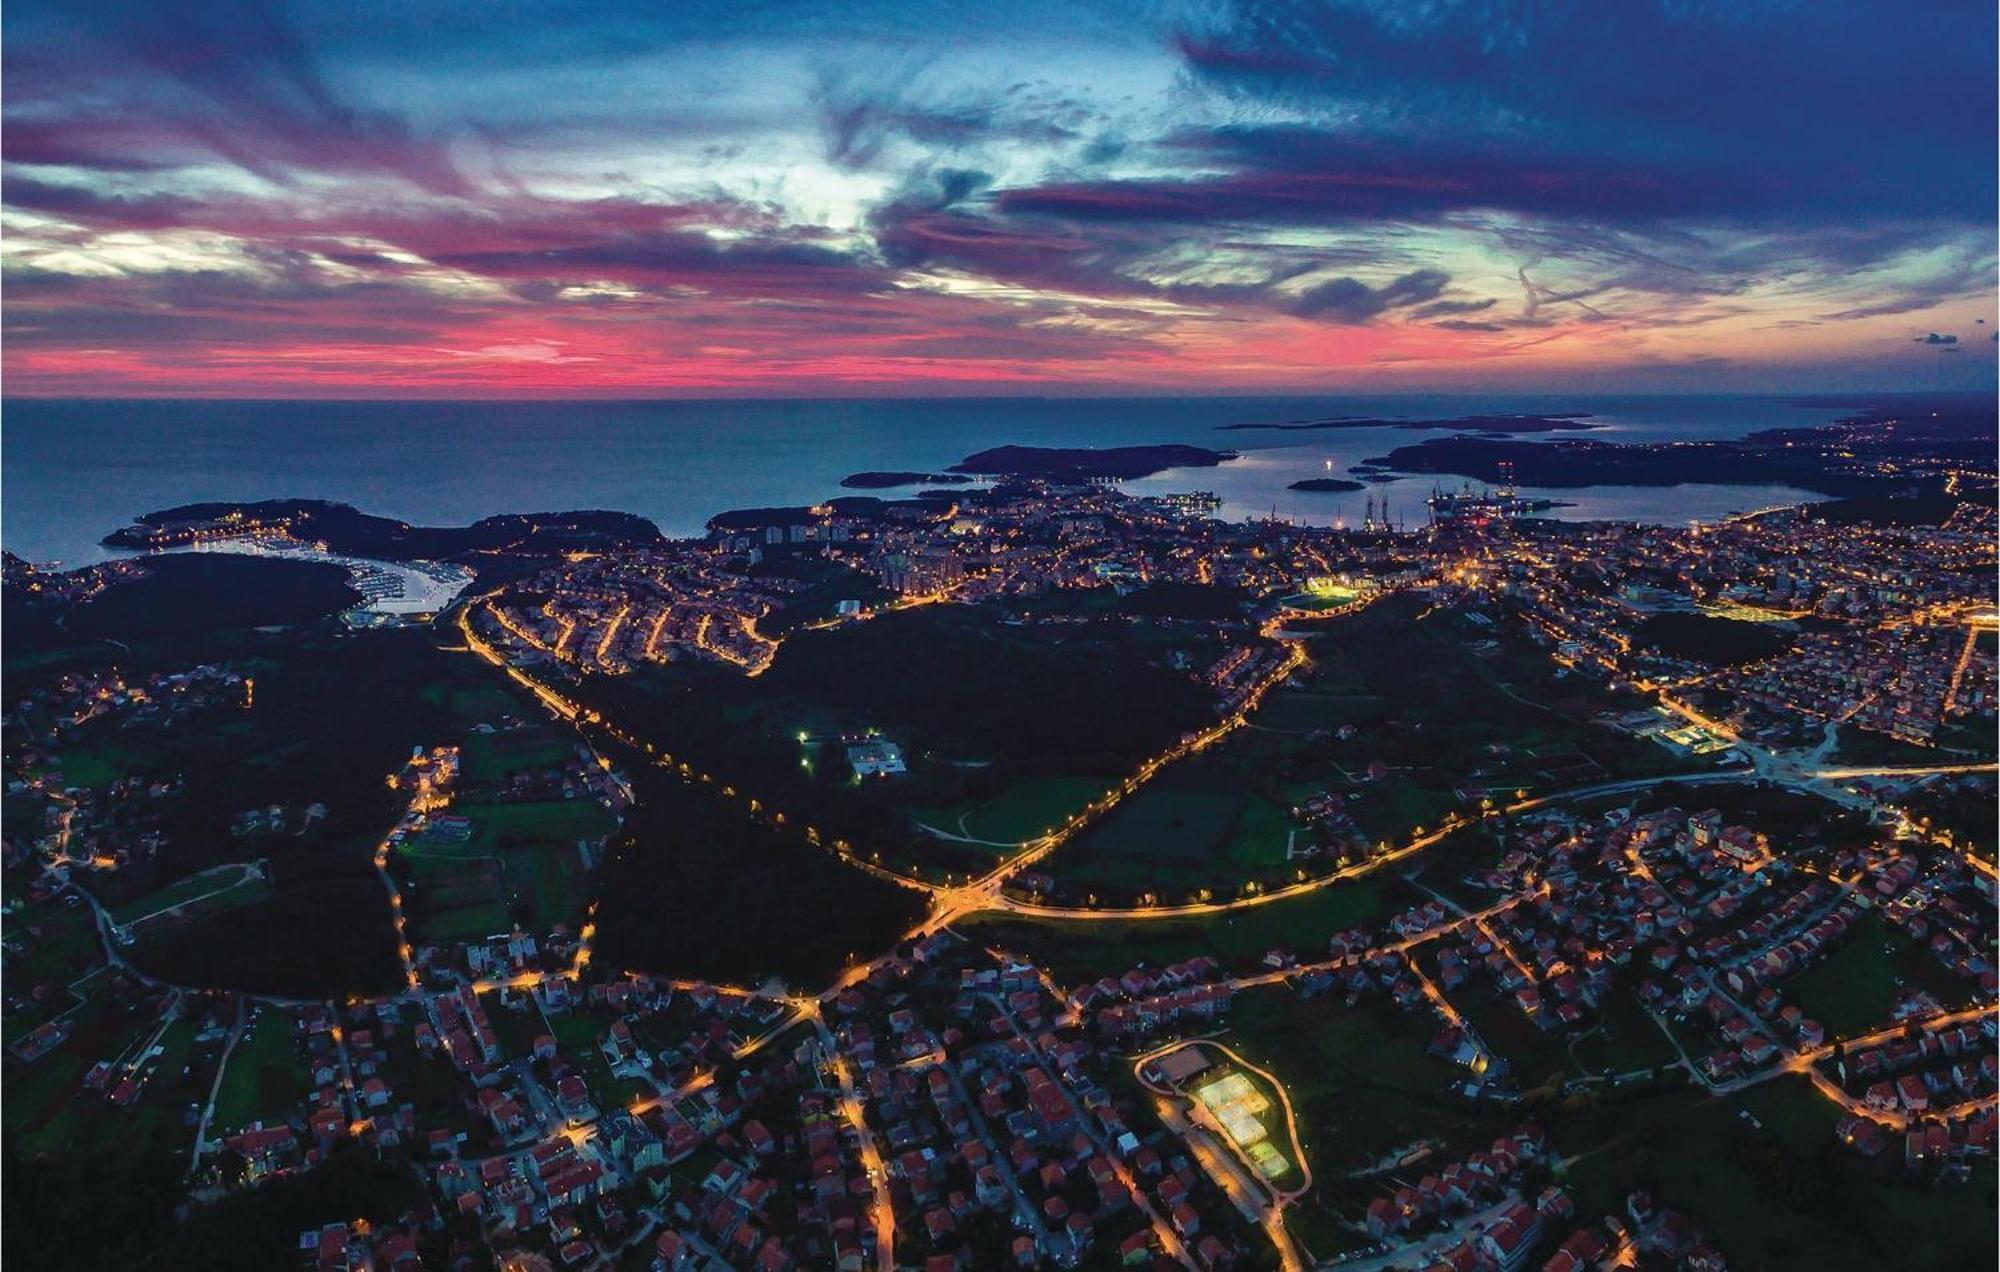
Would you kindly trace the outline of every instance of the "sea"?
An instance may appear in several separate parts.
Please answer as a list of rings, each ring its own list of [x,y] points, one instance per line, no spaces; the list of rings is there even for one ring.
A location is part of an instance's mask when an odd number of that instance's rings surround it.
[[[1459,478],[1409,477],[1354,493],[1322,494],[1288,490],[1300,478],[1349,476],[1352,465],[1449,432],[1399,430],[1221,431],[1221,426],[1350,416],[1425,419],[1497,413],[1589,413],[1603,428],[1594,432],[1524,435],[1525,442],[1582,436],[1623,443],[1733,438],[1761,429],[1829,423],[1843,409],[1765,396],[1325,395],[1278,397],[1026,397],[925,399],[574,401],[283,401],[11,399],[0,405],[0,545],[30,561],[79,566],[114,556],[99,540],[143,513],[195,501],[314,496],[418,524],[454,525],[501,513],[605,508],[647,516],[671,537],[699,536],[713,513],[741,507],[808,504],[842,494],[906,495],[912,491],[844,491],[839,480],[859,470],[939,471],[981,449],[1004,444],[1101,447],[1177,442],[1242,453],[1221,467],[1177,470],[1122,484],[1132,494],[1213,491],[1227,519],[1275,516],[1313,525],[1359,525],[1372,496],[1392,521],[1414,528],[1425,524],[1425,497]],[[1818,498],[1788,486],[1689,485],[1661,488],[1595,487],[1521,492],[1566,502],[1550,516],[1678,524]]]

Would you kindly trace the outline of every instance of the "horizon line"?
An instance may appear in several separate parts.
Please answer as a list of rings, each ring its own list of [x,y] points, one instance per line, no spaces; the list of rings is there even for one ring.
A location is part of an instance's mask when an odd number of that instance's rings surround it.
[[[828,402],[1093,401],[1167,401],[1191,399],[1246,399],[1372,398],[1397,399],[1476,397],[1501,398],[1559,397],[1678,398],[1701,397],[1793,401],[1808,405],[1886,398],[2000,397],[2000,382],[1990,387],[1720,390],[1630,390],[1585,388],[1337,390],[1313,389],[1070,392],[912,393],[708,393],[681,395],[598,394],[594,395],[411,395],[49,394],[0,392],[0,408],[13,403],[248,403],[375,404],[420,403],[497,405],[516,404],[662,404],[736,402]]]

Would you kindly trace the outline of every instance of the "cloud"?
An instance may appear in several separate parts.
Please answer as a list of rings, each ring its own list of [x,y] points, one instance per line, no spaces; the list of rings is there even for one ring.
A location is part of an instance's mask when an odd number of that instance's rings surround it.
[[[1371,288],[1353,277],[1342,277],[1314,284],[1300,293],[1293,308],[1301,316],[1326,318],[1347,323],[1365,323],[1390,310],[1434,301],[1450,283],[1449,276],[1438,270],[1417,270],[1401,276],[1379,288]]]
[[[1945,0],[1946,14],[1920,24],[1880,3],[1650,0],[1595,4],[1507,0],[1205,0],[1199,8],[1034,2],[1024,17],[868,0],[835,14],[818,5],[610,7],[554,18],[525,11],[482,25],[439,0],[355,8],[221,1],[21,0],[7,9],[5,223],[9,384],[90,389],[100,377],[157,375],[161,390],[216,384],[466,383],[482,367],[503,383],[679,385],[897,382],[1314,384],[1394,363],[1443,379],[1504,363],[1509,377],[1695,367],[1716,346],[1769,375],[1916,365],[1893,350],[1916,330],[1967,325],[1994,285],[1991,6]],[[1839,67],[1866,67],[1866,92],[1827,87]]]
[[[1958,344],[1958,336],[1954,334],[1943,334],[1933,331],[1922,337],[1916,337],[1915,343],[1931,346],[1953,346]]]
[[[164,0],[138,5],[78,1],[25,14],[26,35],[10,31],[10,39],[31,42],[7,67],[10,149],[17,120],[27,121],[29,149],[11,160],[126,171],[218,159],[280,186],[292,184],[311,171],[392,177],[431,191],[464,194],[470,189],[443,140],[422,135],[394,111],[353,103],[333,86],[307,42],[271,5],[249,0]]]

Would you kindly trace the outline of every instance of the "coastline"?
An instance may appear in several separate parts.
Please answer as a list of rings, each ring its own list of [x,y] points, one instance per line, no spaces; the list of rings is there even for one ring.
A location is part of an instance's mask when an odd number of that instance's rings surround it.
[[[6,547],[25,558],[73,567],[110,559],[97,540],[147,511],[206,501],[249,503],[299,491],[419,525],[462,525],[525,508],[613,508],[645,518],[671,537],[697,536],[719,509],[813,503],[839,494],[843,478],[860,471],[942,473],[980,450],[998,446],[1216,445],[1219,425],[1258,417],[1282,421],[1331,411],[1438,418],[1509,412],[1588,411],[1603,428],[1586,435],[1613,442],[1740,438],[1767,428],[1829,424],[1841,411],[1768,396],[1337,396],[1249,398],[836,400],[822,402],[486,403],[9,401],[4,435]],[[1277,515],[1316,524],[1357,523],[1367,495],[1291,493],[1294,480],[1347,469],[1413,438],[1403,429],[1228,434],[1241,457],[1218,467],[1172,470],[1118,484],[1130,494],[1212,489],[1224,520]],[[1651,492],[1605,486],[1564,489],[1563,519],[1606,518],[1672,524],[1813,496],[1801,489],[1701,486]],[[1405,476],[1369,481],[1372,494],[1415,517],[1434,485],[1457,485],[1456,479]],[[882,489],[892,499],[922,487]]]

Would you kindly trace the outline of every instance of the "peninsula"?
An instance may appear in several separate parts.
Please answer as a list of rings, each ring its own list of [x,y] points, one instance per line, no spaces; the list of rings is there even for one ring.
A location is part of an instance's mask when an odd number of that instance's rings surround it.
[[[843,478],[839,484],[846,489],[881,489],[917,485],[969,485],[975,478],[961,473],[936,473],[902,470],[866,471],[853,473]]]
[[[1348,416],[1281,422],[1241,422],[1217,426],[1219,431],[1314,431],[1389,428],[1416,431],[1451,431],[1493,434],[1522,434],[1561,431],[1583,431],[1601,429],[1604,425],[1593,422],[1589,413],[1515,413],[1483,414],[1439,419]]]

